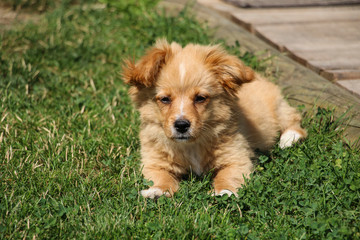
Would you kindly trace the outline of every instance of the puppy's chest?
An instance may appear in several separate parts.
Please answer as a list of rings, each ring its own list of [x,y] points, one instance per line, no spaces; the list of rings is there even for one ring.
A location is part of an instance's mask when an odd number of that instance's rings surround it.
[[[184,149],[183,156],[185,161],[188,165],[188,169],[192,171],[196,174],[200,176],[201,175],[206,171],[207,171],[206,166],[206,155],[204,152],[197,148],[191,148],[187,149]]]

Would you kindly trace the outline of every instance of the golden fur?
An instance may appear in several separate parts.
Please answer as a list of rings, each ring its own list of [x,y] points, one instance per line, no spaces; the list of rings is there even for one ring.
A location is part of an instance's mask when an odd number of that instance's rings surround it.
[[[299,139],[306,137],[306,131],[300,127],[301,116],[285,102],[278,87],[265,79],[244,64],[236,57],[228,54],[219,46],[205,46],[190,44],[183,48],[177,43],[169,43],[164,40],[160,40],[135,64],[130,61],[126,61],[123,68],[123,77],[125,82],[131,86],[129,93],[141,115],[141,129],[140,134],[143,174],[145,178],[154,182],[153,186],[141,192],[143,196],[153,198],[161,195],[172,196],[178,189],[181,176],[191,171],[199,175],[213,169],[215,176],[213,180],[215,195],[238,193],[236,189],[240,188],[253,169],[252,157],[254,157],[253,149],[268,150],[275,144],[279,131],[283,134],[280,140],[280,147],[287,147]]]

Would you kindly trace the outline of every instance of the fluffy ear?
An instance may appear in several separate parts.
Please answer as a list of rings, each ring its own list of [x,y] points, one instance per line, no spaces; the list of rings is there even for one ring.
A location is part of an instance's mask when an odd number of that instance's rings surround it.
[[[209,48],[205,61],[208,65],[213,73],[218,77],[218,79],[226,91],[230,94],[235,94],[239,87],[244,83],[251,82],[254,78],[254,71],[249,67],[245,66],[241,60],[234,56],[227,54],[221,47],[217,45]]]
[[[149,87],[153,86],[156,79],[162,67],[168,60],[171,57],[172,53],[171,47],[166,40],[158,40],[153,48],[151,48],[136,64],[128,59],[124,61],[123,69],[123,73],[122,75],[125,83],[140,88],[145,87]]]

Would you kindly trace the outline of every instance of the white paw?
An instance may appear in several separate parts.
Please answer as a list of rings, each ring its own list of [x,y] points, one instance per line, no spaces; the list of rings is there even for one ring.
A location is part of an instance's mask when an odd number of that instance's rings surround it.
[[[230,196],[235,195],[237,198],[237,194],[232,192],[232,191],[224,189],[222,190],[218,193],[217,194],[213,194],[213,196],[222,196],[226,194],[230,197]]]
[[[292,144],[298,141],[302,136],[301,134],[294,130],[287,130],[281,135],[279,144],[280,148],[284,149],[285,148],[292,146]]]
[[[144,190],[141,191],[141,195],[146,198],[150,198],[152,199],[157,198],[163,195],[168,196],[166,197],[170,197],[170,194],[167,192],[165,192],[159,188],[154,187],[152,188],[151,188]]]

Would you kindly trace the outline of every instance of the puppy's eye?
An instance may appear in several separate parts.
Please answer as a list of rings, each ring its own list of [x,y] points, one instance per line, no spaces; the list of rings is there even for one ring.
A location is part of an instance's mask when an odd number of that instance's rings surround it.
[[[195,103],[202,103],[206,101],[207,97],[202,95],[197,95],[194,100]]]
[[[162,102],[164,104],[170,104],[171,102],[171,101],[170,97],[162,97],[159,99],[161,103]]]

